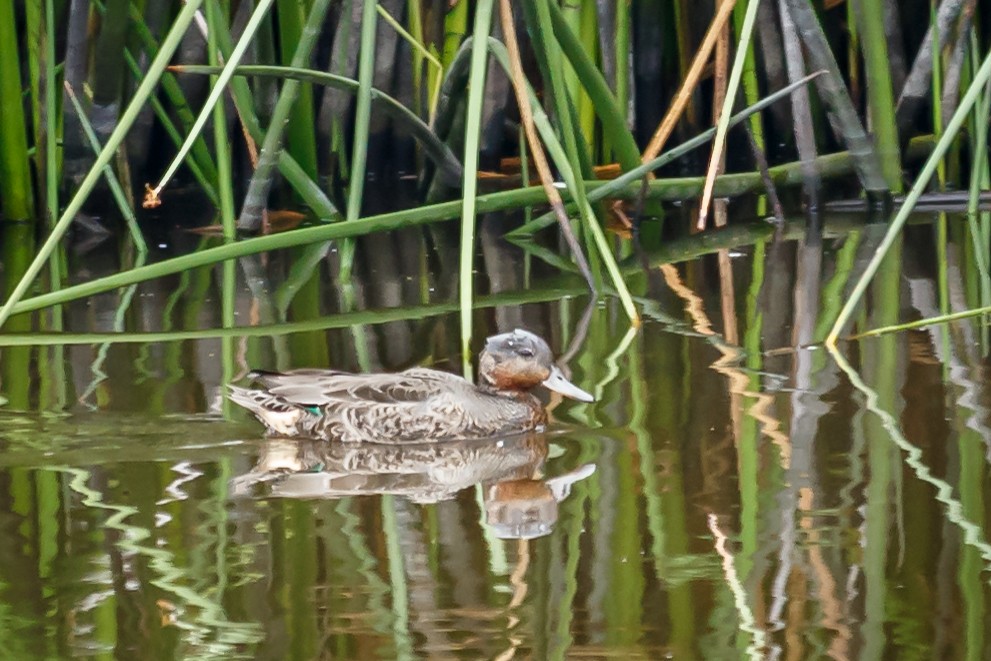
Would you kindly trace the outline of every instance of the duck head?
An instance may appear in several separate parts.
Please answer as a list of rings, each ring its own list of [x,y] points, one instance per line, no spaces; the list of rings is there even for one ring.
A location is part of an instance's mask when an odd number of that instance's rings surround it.
[[[594,402],[593,396],[568,381],[554,362],[552,353],[546,342],[535,334],[519,329],[511,332],[489,337],[480,356],[479,373],[482,384],[500,391],[525,391],[540,385],[573,399],[584,402]]]

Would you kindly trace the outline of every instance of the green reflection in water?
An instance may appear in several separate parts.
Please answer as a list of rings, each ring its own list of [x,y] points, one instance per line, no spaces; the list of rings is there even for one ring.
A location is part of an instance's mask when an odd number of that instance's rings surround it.
[[[25,333],[3,338],[1,389],[10,400],[0,415],[0,583],[0,653],[9,658],[134,657],[140,650],[165,658],[293,658],[526,657],[737,658],[748,655],[880,657],[919,653],[952,658],[986,658],[989,644],[988,449],[991,445],[980,327],[973,322],[850,343],[841,363],[815,348],[794,349],[823,335],[875,236],[870,227],[816,244],[747,237],[740,255],[706,256],[643,275],[634,288],[648,322],[633,333],[613,301],[598,302],[587,314],[575,283],[534,260],[524,275],[523,255],[486,244],[475,324],[487,331],[523,325],[544,334],[561,354],[574,342],[572,376],[598,396],[594,405],[557,404],[546,455],[529,462],[519,484],[538,485],[593,465],[556,504],[554,525],[536,539],[502,540],[492,522],[507,474],[449,485],[436,503],[409,489],[428,469],[393,478],[388,489],[350,465],[323,494],[286,492],[294,480],[328,479],[328,459],[303,466],[283,465],[243,494],[234,488],[272,453],[252,420],[222,418],[222,387],[247,369],[316,363],[339,368],[399,369],[415,364],[458,365],[457,323],[444,272],[428,273],[423,259],[394,261],[389,279],[356,279],[348,299],[328,277],[330,253],[300,274],[277,255],[189,273],[134,289],[126,315],[116,294],[63,310],[73,345]],[[947,302],[981,295],[980,283],[964,279],[974,257],[967,228],[948,218],[944,270],[909,246],[884,266],[862,325],[866,328],[924,314],[920,291]],[[731,283],[739,298],[726,307],[719,294]],[[729,340],[729,321],[737,326],[740,346]],[[93,361],[104,374],[94,387]]]

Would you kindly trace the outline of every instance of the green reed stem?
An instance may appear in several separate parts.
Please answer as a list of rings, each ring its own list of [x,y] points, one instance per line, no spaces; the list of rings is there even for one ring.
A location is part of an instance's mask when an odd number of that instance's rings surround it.
[[[358,89],[356,97],[356,111],[353,142],[346,220],[351,223],[360,217],[361,213],[366,176],[372,93],[372,84],[374,80],[375,53],[377,26],[376,0],[364,0],[362,16],[358,73]],[[340,261],[341,280],[349,280],[353,265],[354,243],[347,239],[341,246]]]
[[[991,52],[989,52],[948,124],[943,135],[936,144],[932,154],[925,164],[903,204],[894,217],[885,236],[867,267],[855,286],[826,339],[826,346],[834,347],[841,332],[862,298],[866,289],[918,200],[923,193],[945,154],[952,144],[985,85],[991,77]]]
[[[310,0],[277,0],[277,11],[281,62],[291,62],[291,66],[301,67],[308,63],[310,53],[317,40],[326,10],[326,2],[314,2]],[[289,105],[289,122],[281,126],[278,137],[285,133],[284,149],[289,152],[310,178],[316,179],[318,175],[313,94],[311,85],[297,83],[290,92],[296,102]],[[265,135],[277,126],[273,109],[273,117]],[[286,96],[286,88],[284,84],[279,100]],[[321,4],[321,11],[316,12],[317,20],[314,11]]]
[[[98,180],[102,175],[102,168],[109,163],[149,97],[153,92],[158,80],[178,46],[186,29],[193,19],[203,0],[189,0],[179,13],[160,49],[151,63],[146,77],[142,81],[99,155],[65,210],[18,284],[0,309],[0,328],[9,319],[14,307],[34,281],[43,265],[54,250]],[[0,45],[5,41],[0,37]]]
[[[58,193],[60,174],[58,166],[58,98],[56,93],[57,65],[55,51],[55,35],[54,0],[45,0],[45,26],[44,75],[45,79],[44,90],[45,164],[44,179],[46,187],[45,193],[50,225],[54,225],[59,209]],[[57,277],[53,282],[53,287],[57,282]]]
[[[0,203],[4,220],[27,220],[33,217],[32,185],[27,143],[27,121],[23,110],[20,59],[18,48],[19,40],[15,18],[14,0],[0,0]]]
[[[24,22],[26,35],[29,85],[31,124],[33,128],[34,158],[34,167],[40,187],[44,187],[46,182],[45,171],[45,151],[40,147],[46,144],[42,115],[43,109],[43,98],[41,87],[44,76],[42,70],[46,59],[44,51],[46,39],[43,26],[42,3],[32,2],[24,5]],[[47,225],[49,228],[55,219],[46,204]]]
[[[232,241],[236,235],[233,189],[233,177],[227,120],[224,104],[218,103],[213,109],[214,146],[216,155],[219,209],[224,238]],[[209,3],[206,8],[208,28],[208,59],[211,65],[218,65],[220,60],[217,41],[217,36],[222,28],[222,22],[226,24],[226,18],[219,6],[214,3]],[[220,77],[210,76],[211,85],[216,86]],[[196,160],[191,158],[190,163]]]
[[[890,190],[897,193],[902,192],[901,171],[901,162],[895,113],[895,103],[887,47],[887,38],[885,33],[884,0],[863,0],[852,3],[859,20],[859,31],[862,35],[861,44],[863,50],[872,133],[875,141],[883,175]]]
[[[446,14],[444,20],[444,37],[441,61],[445,70],[447,70],[456,57],[467,32],[469,12],[469,3],[459,3],[454,4]]]
[[[487,39],[490,35],[494,4],[494,0],[480,0],[476,8],[471,56],[465,137],[461,216],[461,235],[459,257],[459,293],[462,366],[465,377],[471,379],[471,355],[473,274],[477,204],[476,196],[480,138],[488,54]]]

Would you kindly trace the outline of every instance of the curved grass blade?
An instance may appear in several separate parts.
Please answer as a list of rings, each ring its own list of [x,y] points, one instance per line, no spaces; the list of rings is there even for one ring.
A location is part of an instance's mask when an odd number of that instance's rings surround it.
[[[460,182],[462,171],[461,163],[453,152],[431,129],[423,120],[393,97],[373,87],[371,93],[372,100],[378,103],[380,110],[409,131],[411,136],[419,141],[428,155],[444,173],[446,182]],[[235,71],[235,76],[268,76],[299,80],[355,92],[359,85],[358,81],[346,77],[310,69],[293,69],[289,67],[261,65],[241,65]],[[218,68],[199,65],[182,65],[171,67],[174,72],[200,74],[217,73]]]
[[[883,174],[890,190],[898,194],[902,191],[900,155],[895,110],[895,103],[884,21],[884,8],[881,0],[864,0],[851,4],[858,18],[859,30],[863,37],[860,41],[863,52],[867,85],[867,97],[870,114],[870,126],[876,142]]]
[[[110,162],[148,98],[153,92],[158,80],[180,42],[185,31],[193,19],[203,0],[189,0],[179,13],[161,48],[149,67],[147,75],[138,87],[132,99],[93,165],[80,184],[77,191],[19,282],[0,309],[0,328],[6,323],[16,305],[30,286],[68,228],[102,174],[102,168]]]
[[[431,206],[405,210],[358,219],[350,223],[334,223],[252,238],[203,250],[44,294],[22,301],[9,301],[5,307],[10,308],[7,314],[32,311],[131,284],[248,255],[323,241],[357,237],[370,233],[420,225],[457,218],[461,210],[462,201],[452,201]],[[482,213],[540,203],[547,200],[540,186],[523,189],[486,195],[477,197],[476,211]]]
[[[856,284],[828,335],[826,341],[827,347],[835,347],[840,333],[858,305],[867,287],[917,202],[931,179],[941,160],[952,144],[971,110],[991,76],[991,51],[989,51],[980,69],[976,72],[967,92],[954,113],[945,130],[912,187],[903,204],[892,220],[888,230],[870,262]]]
[[[607,82],[568,23],[561,9],[555,2],[548,3],[551,21],[555,30],[555,34],[562,51],[569,60],[586,92],[589,96],[602,124],[603,132],[613,148],[622,167],[626,170],[637,167],[640,163],[640,153],[632,134],[627,126],[625,115],[610,90]]]
[[[120,184],[112,168],[107,163],[101,170],[111,191],[113,197],[125,221],[139,254],[147,253],[147,245],[139,228],[134,213]],[[90,123],[69,82],[65,80],[64,85],[67,96],[76,110],[83,131],[95,155],[99,155],[101,148],[99,141]]]

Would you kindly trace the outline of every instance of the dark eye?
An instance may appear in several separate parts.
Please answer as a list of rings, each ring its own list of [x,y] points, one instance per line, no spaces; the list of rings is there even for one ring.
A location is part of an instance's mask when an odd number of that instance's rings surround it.
[[[528,347],[522,347],[517,350],[518,355],[525,357],[531,357],[535,354],[532,349]]]

